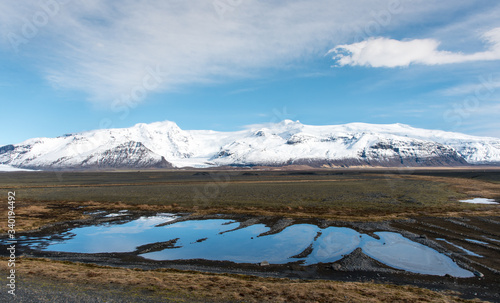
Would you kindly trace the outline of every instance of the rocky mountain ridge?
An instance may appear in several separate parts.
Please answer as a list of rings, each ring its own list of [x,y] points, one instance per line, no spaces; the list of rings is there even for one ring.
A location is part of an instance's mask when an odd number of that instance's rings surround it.
[[[206,167],[229,166],[265,166],[308,165],[314,167],[380,166],[389,167],[488,165],[500,164],[500,138],[479,137],[445,131],[420,129],[401,124],[382,125],[359,123],[319,126],[305,125],[297,121],[285,120],[279,123],[252,125],[243,130],[231,132],[222,132],[207,130],[182,130],[174,122],[168,121],[145,124],[141,123],[129,128],[115,129],[104,129],[66,135],[55,138],[35,138],[16,144],[0,147],[0,164],[17,168],[51,170],[80,169]]]

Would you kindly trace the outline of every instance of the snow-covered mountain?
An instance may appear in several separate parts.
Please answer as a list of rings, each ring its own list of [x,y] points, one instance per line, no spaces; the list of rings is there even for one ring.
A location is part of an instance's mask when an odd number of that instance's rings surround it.
[[[479,137],[443,131],[420,129],[401,124],[381,125],[358,123],[340,125],[318,126],[304,125],[297,121],[285,120],[279,123],[254,125],[241,131],[229,132],[221,132],[206,130],[182,130],[173,122],[167,121],[148,124],[138,124],[130,128],[98,130],[66,135],[55,138],[33,138],[18,144],[0,147],[0,164],[18,168],[35,169],[74,169],[186,167],[270,165],[277,166],[295,164],[305,164],[316,167],[327,166],[450,166],[476,164],[500,164],[500,139],[496,138]]]

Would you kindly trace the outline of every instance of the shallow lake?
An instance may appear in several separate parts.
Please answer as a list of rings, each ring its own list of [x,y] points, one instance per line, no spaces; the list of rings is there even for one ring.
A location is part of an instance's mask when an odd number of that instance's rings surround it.
[[[92,226],[78,227],[52,237],[41,239],[28,239],[32,248],[47,251],[89,253],[134,252],[139,246],[174,240],[171,246],[160,250],[139,254],[144,258],[152,260],[175,260],[198,259],[228,261],[239,263],[257,263],[266,261],[272,264],[282,264],[299,261],[306,265],[338,261],[359,247],[368,256],[391,267],[415,273],[434,275],[449,275],[457,277],[472,277],[473,273],[460,267],[449,257],[431,248],[408,239],[397,233],[391,232],[375,232],[379,239],[369,235],[360,233],[353,229],[342,227],[328,227],[323,229],[311,224],[297,224],[289,226],[277,233],[262,235],[271,229],[263,224],[257,224],[241,228],[239,222],[226,219],[214,219],[182,221],[160,226],[176,219],[175,215],[164,214],[150,217],[141,217],[135,220],[113,222]]]

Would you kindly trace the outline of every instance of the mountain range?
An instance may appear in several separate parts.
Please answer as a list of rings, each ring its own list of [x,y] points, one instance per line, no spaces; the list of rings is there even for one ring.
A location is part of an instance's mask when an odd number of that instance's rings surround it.
[[[500,165],[500,138],[472,136],[458,133],[415,128],[402,124],[389,124],[385,125],[358,123],[319,126],[305,125],[297,121],[285,120],[278,123],[253,125],[239,131],[225,132],[206,130],[182,130],[174,122],[168,121],[147,124],[141,123],[129,128],[115,129],[103,129],[65,135],[54,138],[35,138],[16,144],[0,147],[0,165],[16,168],[50,170],[147,168],[216,167],[225,166],[272,166],[305,165],[313,167],[342,167],[365,166],[400,167],[434,166]]]

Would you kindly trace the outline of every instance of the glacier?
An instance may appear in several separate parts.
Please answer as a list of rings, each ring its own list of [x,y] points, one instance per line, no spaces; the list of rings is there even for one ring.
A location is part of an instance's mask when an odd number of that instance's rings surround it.
[[[259,124],[248,126],[242,130],[229,132],[206,130],[183,130],[174,122],[166,121],[147,124],[140,123],[128,128],[103,129],[63,135],[55,138],[33,138],[20,143],[0,147],[0,165],[23,169],[58,170],[125,168],[166,168],[236,166],[264,166],[307,165],[313,167],[341,167],[364,166],[399,167],[430,166],[500,165],[500,139],[467,135],[453,132],[415,128],[404,124],[377,124],[357,123],[318,126],[302,124],[298,121],[285,120],[277,123]]]

